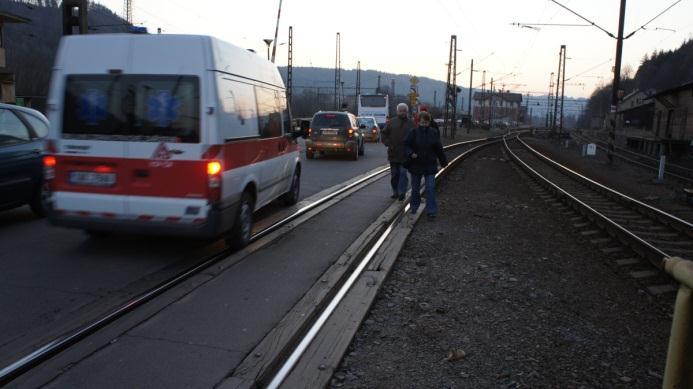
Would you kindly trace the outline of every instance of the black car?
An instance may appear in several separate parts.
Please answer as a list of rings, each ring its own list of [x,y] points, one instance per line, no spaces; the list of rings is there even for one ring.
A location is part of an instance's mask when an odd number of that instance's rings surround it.
[[[314,158],[316,152],[323,153],[335,153],[346,154],[354,160],[358,159],[359,155],[364,155],[364,138],[362,129],[359,128],[355,115],[347,112],[327,111],[329,112],[319,112],[314,115],[312,119],[308,137],[306,140],[306,155],[308,159]]]
[[[42,195],[44,140],[48,132],[48,119],[38,111],[32,109],[5,104],[0,104],[0,210],[11,209],[25,204],[29,204],[33,212],[40,216],[44,214]]]

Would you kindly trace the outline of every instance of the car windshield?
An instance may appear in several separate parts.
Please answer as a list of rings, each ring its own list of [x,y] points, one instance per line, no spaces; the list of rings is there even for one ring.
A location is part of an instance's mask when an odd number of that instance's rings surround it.
[[[157,141],[191,143],[198,143],[200,139],[199,90],[199,79],[193,76],[159,75],[69,75],[67,79],[63,120],[63,133],[65,138],[135,141]]]
[[[358,118],[358,123],[359,125],[363,124],[367,126],[375,126],[375,120],[372,118]]]
[[[328,128],[326,127],[341,128],[350,127],[350,122],[347,116],[343,114],[319,114],[314,117],[312,121],[312,127],[315,128]]]

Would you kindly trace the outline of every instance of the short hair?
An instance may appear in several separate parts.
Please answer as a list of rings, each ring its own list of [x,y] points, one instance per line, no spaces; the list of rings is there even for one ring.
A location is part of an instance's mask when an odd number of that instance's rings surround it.
[[[422,121],[426,121],[430,122],[431,120],[431,116],[428,112],[424,111],[423,111],[419,113],[419,120]]]
[[[403,110],[408,112],[409,111],[409,107],[404,103],[399,103],[396,108],[398,112]]]

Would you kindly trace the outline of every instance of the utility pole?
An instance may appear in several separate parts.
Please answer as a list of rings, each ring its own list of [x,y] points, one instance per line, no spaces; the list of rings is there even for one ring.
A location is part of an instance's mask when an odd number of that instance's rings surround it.
[[[611,106],[610,110],[612,117],[610,124],[608,150],[607,156],[610,163],[613,163],[613,153],[615,148],[616,126],[617,117],[616,112],[619,98],[618,93],[620,86],[620,77],[622,56],[625,14],[626,8],[626,0],[621,0],[619,18],[619,26],[617,39],[616,54],[614,70],[614,76],[612,88]]]
[[[377,78],[377,83],[376,94],[380,94],[381,92],[381,75],[378,75]]]
[[[554,72],[551,72],[550,79],[548,98],[546,110],[546,128],[548,129],[550,128],[551,118],[551,111],[550,109],[554,83],[553,85]]]
[[[565,79],[566,69],[565,71],[567,57],[566,50],[566,46],[564,45],[562,46],[563,58],[562,79],[561,94],[561,113],[560,118],[559,137],[561,136],[563,131],[564,113],[564,108],[565,86]]]
[[[472,99],[473,81],[474,65],[474,61],[472,58],[470,68],[470,79],[468,95],[468,112],[469,116],[467,130],[467,134],[469,134],[472,127]]]
[[[483,122],[486,117],[485,108],[486,102],[485,104],[486,96],[486,71],[484,70],[482,74],[482,94],[481,107],[480,122],[484,123]]]
[[[448,128],[450,128],[452,138],[454,139],[456,128],[457,88],[456,83],[456,68],[457,46],[457,42],[456,35],[451,35],[448,69],[446,89],[444,124],[444,136],[448,137]]]
[[[341,33],[337,32],[336,37],[336,55],[335,66],[334,101],[334,110],[337,111],[339,110],[339,93],[341,73],[340,45],[340,34]]]
[[[560,86],[561,80],[561,75],[563,56],[564,45],[562,45],[559,54],[559,58],[558,73],[556,82],[556,86],[554,102],[554,108],[553,115],[552,128],[551,126],[552,133],[556,133],[555,132],[557,125],[556,121],[558,116],[558,91]]]
[[[358,108],[358,99],[360,98],[361,92],[361,66],[360,61],[357,62],[356,83],[356,96],[357,101],[356,103]]]
[[[395,88],[395,78],[391,79],[391,81],[390,96],[392,96],[394,98],[395,95],[396,97]]]
[[[274,42],[273,48],[272,51],[271,62],[274,63],[275,61],[275,57],[277,44],[280,16],[281,12],[282,0],[280,0],[275,31]]]
[[[133,23],[133,15],[132,0],[124,0],[124,14],[127,25],[132,25]]]
[[[290,109],[292,105],[293,85],[293,64],[292,66],[293,58],[293,35],[292,26],[289,26],[288,49],[287,79],[287,95],[288,105]]]
[[[490,91],[489,112],[489,128],[493,127],[492,123],[493,117],[493,112],[494,108],[493,104],[494,92],[494,80],[492,76],[490,84]]]
[[[437,107],[437,90],[434,90],[433,99],[433,105],[436,109]]]

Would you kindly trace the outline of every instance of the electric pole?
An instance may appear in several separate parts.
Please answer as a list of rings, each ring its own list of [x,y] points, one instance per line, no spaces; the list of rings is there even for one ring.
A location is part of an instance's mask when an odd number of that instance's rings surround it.
[[[360,99],[361,91],[361,66],[360,61],[357,62],[356,83],[356,91],[357,107],[358,105],[358,99]]]
[[[444,136],[448,137],[448,127],[451,131],[450,134],[454,140],[456,129],[457,88],[456,83],[456,69],[457,47],[457,42],[456,35],[451,35],[448,69],[446,89],[444,124]]]
[[[554,104],[553,119],[551,128],[553,133],[555,133],[557,125],[556,121],[558,116],[558,93],[561,82],[561,75],[563,56],[563,52],[566,45],[562,45],[559,54],[558,74],[557,76],[555,93]]]
[[[133,23],[133,15],[132,0],[124,0],[124,14],[127,25],[132,25]]]
[[[287,95],[288,105],[290,109],[292,105],[293,85],[293,37],[292,26],[289,26],[288,49],[287,79]]]
[[[565,83],[566,73],[565,69],[566,65],[566,46],[564,45],[562,46],[563,58],[562,78],[561,95],[561,111],[560,118],[559,137],[561,136],[563,131],[564,113],[564,107],[565,87]]]
[[[490,91],[489,112],[489,128],[493,127],[492,123],[493,117],[493,112],[494,108],[493,104],[494,94],[494,80],[492,76],[490,83]]]
[[[274,63],[275,61],[275,57],[277,44],[280,16],[281,12],[282,0],[280,0],[275,31],[274,42],[273,48],[272,51],[271,62]]]
[[[474,61],[472,58],[470,68],[470,79],[468,95],[468,114],[469,114],[467,130],[467,134],[469,134],[472,127],[472,99],[473,81],[474,65]]]
[[[62,11],[63,31],[63,35],[70,35],[74,34],[74,27],[78,27],[78,34],[88,34],[88,20],[87,16],[88,12],[88,0],[63,0],[61,5]]]
[[[617,40],[615,64],[614,69],[614,76],[612,88],[612,92],[610,112],[612,113],[612,117],[610,124],[608,150],[607,156],[610,163],[613,163],[613,153],[615,148],[616,126],[617,117],[616,112],[619,98],[618,93],[620,86],[620,77],[622,56],[625,14],[626,8],[626,0],[621,0],[619,18],[619,24]]]
[[[551,111],[550,109],[554,83],[553,85],[554,72],[551,72],[550,76],[550,80],[548,98],[546,110],[546,128],[548,129],[550,128],[551,118]]]
[[[341,33],[337,32],[336,37],[336,50],[335,73],[334,96],[334,110],[337,111],[339,110],[339,90],[341,83],[341,69],[340,46],[340,34]]]

